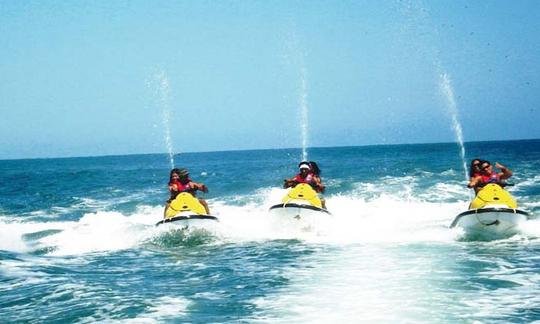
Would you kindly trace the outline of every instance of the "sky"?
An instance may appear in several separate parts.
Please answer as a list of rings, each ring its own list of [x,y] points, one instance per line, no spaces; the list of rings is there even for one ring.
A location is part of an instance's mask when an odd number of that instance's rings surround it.
[[[462,128],[465,141],[502,140],[540,138],[540,1],[530,1],[147,1],[0,1],[0,159],[158,153],[301,147],[303,142],[302,125],[307,128],[307,145],[311,147],[414,143],[453,142],[457,138],[451,122],[455,116]],[[440,90],[445,79],[451,92]],[[455,107],[451,107],[449,95],[453,96]],[[307,113],[307,119],[302,119],[302,107]]]

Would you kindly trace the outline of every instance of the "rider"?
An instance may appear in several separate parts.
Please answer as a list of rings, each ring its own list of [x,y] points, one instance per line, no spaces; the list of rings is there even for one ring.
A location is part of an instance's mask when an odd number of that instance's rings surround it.
[[[470,181],[474,178],[480,175],[481,175],[480,165],[481,165],[483,161],[480,159],[476,158],[472,160],[471,161],[470,167],[469,171]]]
[[[321,170],[319,168],[316,162],[312,161],[309,162],[310,171],[311,171],[313,175],[313,179],[317,186],[316,191],[322,193],[325,191],[325,187],[322,183],[322,181],[320,177]]]
[[[468,185],[469,188],[474,188],[476,192],[481,191],[479,190],[487,184],[493,183],[505,186],[505,180],[512,176],[512,171],[504,166],[496,162],[495,167],[502,171],[497,173],[498,172],[493,171],[493,167],[489,161],[482,161],[480,165],[480,173],[473,178],[471,180]]]
[[[316,163],[312,162],[303,161],[298,165],[299,169],[299,173],[295,177],[284,180],[284,188],[288,188],[293,187],[300,183],[305,183],[310,185],[316,192],[320,193],[324,192],[325,188],[321,181],[321,178],[319,177],[320,171]],[[322,207],[325,208],[325,200],[321,198]]]
[[[193,182],[189,177],[189,172],[185,169],[181,169],[175,168],[171,170],[170,174],[169,189],[171,196],[167,203],[165,210],[169,207],[170,202],[176,198],[181,192],[188,192],[194,196],[196,191],[199,190],[204,192],[208,192],[207,188],[204,184]],[[207,214],[210,214],[209,208],[207,203],[203,198],[198,198],[199,202],[203,205],[205,209]]]

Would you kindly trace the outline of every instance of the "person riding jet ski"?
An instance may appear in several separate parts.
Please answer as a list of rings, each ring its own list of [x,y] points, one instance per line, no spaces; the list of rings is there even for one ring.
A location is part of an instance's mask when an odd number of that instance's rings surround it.
[[[503,187],[507,185],[506,180],[512,176],[512,171],[497,162],[495,165],[502,172],[494,172],[491,164],[487,161],[481,161],[479,169],[479,173],[475,173],[468,185],[469,188],[474,188],[476,192],[476,196],[471,202],[467,210],[457,215],[451,224],[449,228],[458,227],[463,229],[465,234],[470,237],[486,239],[497,239],[507,237],[516,234],[520,231],[520,224],[532,218],[530,214],[524,210],[518,209],[518,205],[516,201]]]
[[[480,168],[483,161],[484,160],[478,159],[480,158],[476,158],[472,160],[471,160],[469,172],[469,181],[473,181],[471,180],[476,177],[481,175],[481,171]]]
[[[316,163],[312,162],[303,161],[298,165],[299,169],[299,173],[295,175],[295,177],[284,180],[284,188],[288,188],[293,187],[301,183],[309,184],[318,194],[324,192],[325,188],[321,181],[321,178],[319,177],[320,171]],[[325,204],[325,200],[321,198],[322,207],[326,209]]]
[[[513,174],[511,170],[500,164],[496,161],[495,167],[502,171],[498,173],[493,170],[493,167],[489,161],[482,161],[479,168],[481,174],[476,174],[470,181],[468,185],[469,188],[474,188],[476,193],[477,193],[486,185],[490,183],[494,183],[499,185],[503,188],[506,184],[506,179],[510,178]]]
[[[204,184],[193,182],[189,177],[189,172],[185,169],[173,168],[170,173],[169,190],[171,195],[167,203],[165,210],[167,210],[169,205],[180,193],[184,192],[188,192],[194,196],[196,191],[199,190],[204,192],[208,192],[208,188]],[[207,203],[203,198],[198,198],[199,202],[203,205],[205,209],[207,214],[210,214],[209,208]]]

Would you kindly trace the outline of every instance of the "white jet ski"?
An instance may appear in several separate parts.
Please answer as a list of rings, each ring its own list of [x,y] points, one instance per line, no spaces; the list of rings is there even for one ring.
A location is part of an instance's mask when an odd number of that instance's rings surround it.
[[[517,208],[517,203],[511,195],[498,184],[487,184],[484,188],[480,190],[475,198],[471,203],[468,211],[461,213],[455,217],[450,227],[461,227],[464,231],[467,237],[486,239],[495,239],[506,238],[519,233],[519,225],[532,218],[528,213]]]
[[[322,207],[322,203],[316,192],[310,185],[301,183],[297,185],[289,191],[287,195],[282,199],[282,203],[271,206],[269,210],[270,214],[274,215],[287,220],[298,221],[303,220],[309,223],[313,224],[326,215],[332,215],[329,211]]]

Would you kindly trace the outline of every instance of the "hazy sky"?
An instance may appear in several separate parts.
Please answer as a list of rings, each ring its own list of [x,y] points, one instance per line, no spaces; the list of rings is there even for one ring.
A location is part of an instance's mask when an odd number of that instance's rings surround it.
[[[165,123],[170,126],[170,141],[175,152],[262,148],[301,147],[301,100],[308,104],[308,146],[333,146],[400,143],[448,142],[455,140],[448,98],[440,88],[443,73],[450,82],[466,141],[532,138],[540,138],[540,1],[148,1],[18,1],[0,0],[0,158],[46,157],[167,152]]]

